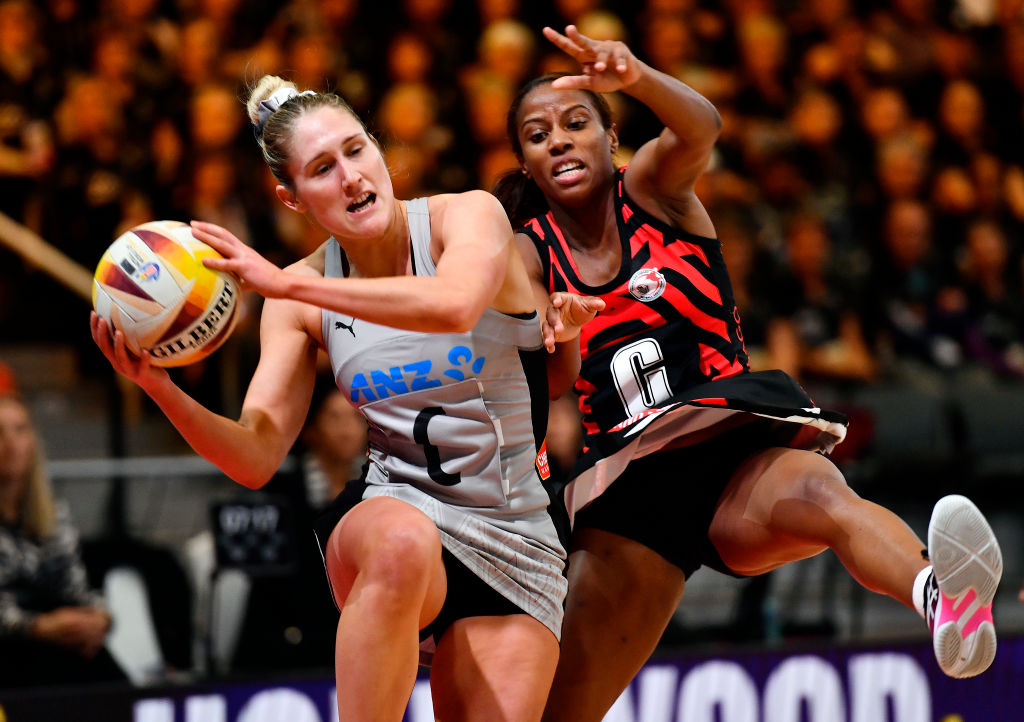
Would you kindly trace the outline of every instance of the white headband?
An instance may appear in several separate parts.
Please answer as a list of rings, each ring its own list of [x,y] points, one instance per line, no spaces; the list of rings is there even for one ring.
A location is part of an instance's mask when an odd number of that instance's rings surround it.
[[[284,87],[277,90],[266,99],[260,102],[257,111],[258,121],[256,125],[256,131],[257,137],[261,137],[263,132],[264,127],[270,116],[289,100],[300,95],[316,95],[315,91],[309,90],[299,93],[295,88],[289,87]]]

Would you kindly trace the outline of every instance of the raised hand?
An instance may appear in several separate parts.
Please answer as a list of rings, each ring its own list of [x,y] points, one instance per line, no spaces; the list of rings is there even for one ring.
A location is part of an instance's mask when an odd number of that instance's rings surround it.
[[[244,290],[255,291],[268,298],[280,297],[283,293],[285,271],[276,266],[244,243],[229,231],[215,224],[199,221],[192,221],[190,225],[195,238],[209,245],[221,254],[222,259],[204,259],[204,265],[210,268],[231,273],[239,279]]]
[[[641,64],[625,44],[620,41],[607,40],[603,41],[595,40],[581,34],[574,25],[568,25],[564,35],[549,27],[545,27],[542,32],[546,38],[581,64],[583,74],[558,78],[552,83],[552,87],[563,89],[582,88],[604,93],[617,91],[637,81],[641,75]]]

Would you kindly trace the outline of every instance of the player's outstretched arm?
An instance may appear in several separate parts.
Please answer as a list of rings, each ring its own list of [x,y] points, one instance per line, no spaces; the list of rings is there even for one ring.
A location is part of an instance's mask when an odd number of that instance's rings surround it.
[[[432,211],[431,222],[441,226],[443,239],[435,277],[405,274],[356,278],[325,278],[321,275],[299,274],[277,268],[226,230],[214,224],[192,221],[194,236],[217,250],[224,258],[204,260],[206,266],[235,274],[242,280],[245,289],[257,291],[268,298],[288,298],[392,327],[425,332],[465,332],[474,326],[486,308],[495,303],[508,303],[507,263],[512,247],[512,232],[502,207],[493,196],[481,190],[449,195]]]
[[[620,41],[598,41],[583,35],[571,24],[563,34],[547,27],[543,31],[546,38],[581,64],[582,74],[557,79],[551,85],[556,88],[584,88],[600,92],[622,91],[648,107],[665,126],[659,136],[641,146],[633,156],[626,175],[629,194],[637,200],[649,198],[670,214],[687,230],[702,235],[714,235],[710,220],[692,191],[696,180],[707,168],[722,122],[718,111],[710,101],[685,83],[642,62]]]
[[[316,345],[299,320],[303,305],[287,301],[267,301],[261,322],[261,358],[246,396],[239,421],[233,420],[207,409],[177,386],[165,369],[152,365],[148,352],[135,356],[128,350],[121,330],[111,334],[109,325],[93,311],[91,318],[91,330],[94,341],[115,370],[137,384],[149,395],[192,448],[235,481],[249,488],[259,488],[274,475],[297,437],[310,401],[315,374]]]

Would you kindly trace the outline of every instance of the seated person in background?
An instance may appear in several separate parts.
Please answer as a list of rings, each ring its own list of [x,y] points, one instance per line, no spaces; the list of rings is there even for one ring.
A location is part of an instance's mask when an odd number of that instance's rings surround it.
[[[349,481],[360,478],[367,455],[367,424],[365,419],[338,388],[329,370],[318,372],[308,414],[297,444],[291,451],[299,466],[294,472],[280,472],[259,492],[286,506],[292,539],[289,569],[280,572],[259,574],[257,570],[250,570],[251,587],[237,647],[232,655],[231,670],[237,673],[267,672],[288,669],[330,669],[334,658],[334,633],[338,620],[338,613],[329,596],[324,574],[324,563],[314,534],[309,531],[315,516],[338,495]],[[257,496],[250,492],[242,498],[253,499]]]
[[[365,419],[340,391],[329,371],[318,375],[309,412],[300,437],[302,450],[301,460],[306,496],[310,507],[317,510],[323,508],[340,493],[348,481],[360,477],[367,458],[368,431]]]
[[[127,679],[103,645],[112,622],[100,594],[88,588],[85,569],[79,556],[77,533],[63,504],[56,503],[42,465],[42,456],[28,410],[19,398],[11,394],[0,395],[0,687],[22,687],[47,684],[70,684]]]
[[[865,337],[859,311],[862,307],[855,291],[855,284],[832,266],[831,242],[824,221],[814,213],[800,212],[788,219],[785,232],[788,266],[779,282],[777,313],[792,320],[799,343],[799,367],[795,370],[797,379],[818,401],[841,398],[843,390],[858,387],[876,379],[877,364],[872,350]]]

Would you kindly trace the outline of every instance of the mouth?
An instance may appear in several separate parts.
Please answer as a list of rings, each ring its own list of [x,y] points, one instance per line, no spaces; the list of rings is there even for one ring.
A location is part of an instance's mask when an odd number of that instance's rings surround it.
[[[561,162],[553,168],[552,175],[555,180],[561,183],[569,183],[578,179],[585,172],[585,166],[583,162],[577,159],[570,159]]]
[[[357,214],[366,210],[372,206],[376,199],[376,194],[369,192],[364,192],[346,207],[349,213]]]

